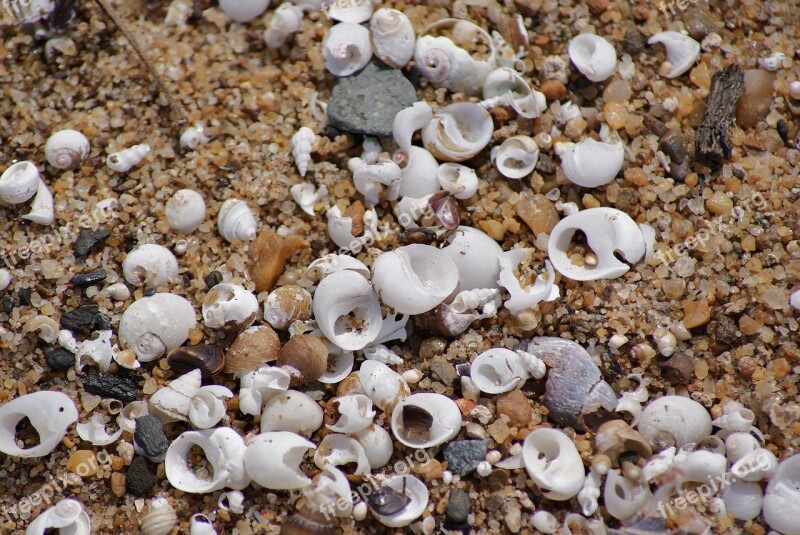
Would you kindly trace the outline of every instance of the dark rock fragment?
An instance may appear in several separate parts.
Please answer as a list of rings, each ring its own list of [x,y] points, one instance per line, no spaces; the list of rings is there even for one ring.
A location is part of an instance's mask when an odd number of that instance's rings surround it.
[[[84,257],[104,244],[105,240],[110,236],[110,231],[103,229],[93,230],[87,229],[83,229],[80,233],[72,249],[77,257]]]
[[[161,461],[169,446],[169,442],[163,430],[160,420],[154,416],[150,415],[145,415],[135,419],[134,444],[137,449],[137,453],[155,462]]]
[[[86,288],[105,280],[107,275],[105,270],[101,268],[89,272],[78,274],[71,279],[71,283],[75,286],[82,288]]]
[[[83,381],[83,387],[88,392],[103,397],[116,399],[124,403],[128,403],[134,401],[138,398],[138,391],[139,387],[136,381],[132,377],[119,375],[113,375],[106,373],[88,375]]]
[[[734,64],[717,71],[712,78],[710,90],[702,122],[696,131],[695,144],[695,152],[698,159],[714,163],[730,158],[732,151],[732,144],[730,138],[730,130],[735,114],[736,104],[745,91],[744,73],[742,68],[738,64]]]
[[[443,452],[444,457],[448,464],[448,470],[455,474],[462,476],[466,475],[476,469],[478,464],[484,460],[487,452],[486,442],[483,440],[476,439],[474,440],[460,440],[451,442],[446,445]]]
[[[468,494],[464,491],[458,488],[454,488],[450,490],[446,512],[446,521],[450,524],[454,524],[458,525],[466,523],[470,512],[470,499]]]
[[[135,496],[143,497],[148,495],[157,482],[157,465],[142,457],[136,456],[133,459],[126,473],[126,491]]]
[[[55,348],[45,351],[45,361],[49,369],[56,371],[66,370],[75,364],[75,355],[67,350],[62,348]]]

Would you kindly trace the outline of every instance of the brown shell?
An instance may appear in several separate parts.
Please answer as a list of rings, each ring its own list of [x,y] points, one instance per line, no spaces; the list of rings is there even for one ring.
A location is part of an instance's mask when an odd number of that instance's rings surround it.
[[[299,372],[299,376],[292,378],[291,386],[295,386],[315,381],[324,374],[327,368],[328,349],[325,343],[319,338],[313,335],[301,334],[293,337],[280,349],[277,359],[277,365],[294,367]]]
[[[598,430],[595,437],[596,447],[598,453],[607,455],[611,461],[613,466],[617,465],[621,454],[627,452],[633,452],[643,459],[648,459],[652,454],[652,449],[647,439],[637,431],[633,429],[623,420],[611,420],[602,424]]]
[[[255,284],[257,292],[270,291],[273,287],[284,270],[286,261],[301,249],[307,247],[307,243],[299,236],[291,235],[284,238],[271,230],[264,230],[250,245],[248,251],[249,260],[248,265],[248,270],[250,277]]]
[[[205,376],[212,376],[222,371],[225,361],[225,356],[223,351],[219,346],[213,345],[196,345],[179,347],[172,350],[166,356],[167,362],[172,369],[182,374],[192,371],[194,369],[200,369]]]
[[[312,298],[308,290],[298,285],[291,284],[279,287],[272,291],[266,299],[264,307],[264,319],[276,329],[287,329],[294,321],[305,321],[311,317],[312,307]]]
[[[424,330],[430,333],[446,337],[454,337],[464,332],[477,317],[477,314],[467,313],[460,314],[453,312],[446,305],[441,304],[430,311],[416,316],[418,325]]]
[[[336,518],[331,512],[326,515],[316,508],[307,503],[305,499],[301,499],[299,503],[297,512],[287,519],[281,526],[280,535],[334,535],[336,532],[334,519]]]
[[[236,374],[256,368],[265,363],[273,361],[277,358],[280,348],[280,341],[275,331],[267,324],[249,328],[241,333],[232,344],[227,353],[223,370],[225,373]]]

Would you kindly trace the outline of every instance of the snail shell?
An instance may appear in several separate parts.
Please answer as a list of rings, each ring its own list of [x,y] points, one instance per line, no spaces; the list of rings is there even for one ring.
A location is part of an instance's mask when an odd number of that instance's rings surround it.
[[[648,41],[648,45],[657,44],[663,44],[666,48],[666,59],[670,66],[669,72],[664,76],[668,78],[675,78],[680,76],[689,70],[696,62],[700,54],[701,46],[698,42],[687,35],[674,31],[664,31],[653,35]]]
[[[52,195],[44,182],[40,178],[38,183],[37,192],[31,205],[31,211],[27,214],[20,217],[23,218],[42,225],[52,225],[55,220],[55,216]]]
[[[167,201],[165,209],[165,215],[170,228],[173,232],[184,233],[190,233],[197,229],[205,220],[206,212],[206,206],[202,195],[196,191],[189,189],[183,189],[178,191]]]
[[[372,470],[383,467],[390,461],[393,451],[393,442],[388,432],[382,427],[371,423],[368,427],[352,434],[352,437],[356,439],[363,447]]]
[[[106,424],[103,420],[103,415],[98,412],[94,412],[89,422],[81,422],[76,425],[76,430],[80,439],[89,442],[96,446],[105,446],[114,443],[119,439],[123,432],[121,428],[113,434],[108,434],[105,428]]]
[[[114,171],[122,173],[126,173],[132,168],[140,163],[151,150],[149,144],[139,144],[123,150],[109,155],[106,162],[108,167]]]
[[[383,411],[391,411],[398,402],[409,396],[410,390],[406,381],[396,372],[383,363],[372,360],[364,360],[358,372],[358,380],[361,390]]]
[[[3,268],[0,271],[0,291],[4,290],[9,287],[13,279],[11,272],[7,269]]]
[[[289,2],[284,2],[275,9],[274,13],[269,26],[264,32],[264,39],[266,44],[269,48],[276,49],[284,45],[288,40],[291,35],[301,30],[303,22],[303,13],[301,8]]]
[[[40,315],[37,315],[28,320],[23,327],[22,331],[23,335],[32,332],[38,332],[39,338],[48,343],[52,343],[56,341],[60,331],[59,325],[56,321],[49,317]]]
[[[568,51],[571,60],[581,73],[593,82],[601,82],[613,75],[617,62],[616,50],[606,39],[594,34],[580,34],[572,39],[569,44]]]
[[[294,433],[283,431],[261,433],[256,436],[249,442],[244,454],[244,468],[248,475],[257,483],[265,488],[285,490],[303,488],[310,484],[311,480],[300,471],[299,466],[308,450],[316,449],[316,445],[304,438]]]
[[[492,394],[504,393],[513,390],[526,381],[529,375],[520,357],[509,349],[497,347],[485,351],[476,357],[470,367],[470,377],[477,388],[485,393]]]
[[[539,117],[547,108],[546,97],[541,92],[533,90],[528,83],[516,70],[506,67],[501,67],[491,71],[484,81],[483,88],[483,100],[480,104],[485,107],[492,107],[500,105],[510,105],[520,116],[530,119]]]
[[[245,472],[244,459],[246,448],[244,441],[236,431],[228,426],[200,431],[186,431],[170,444],[165,457],[165,473],[168,480],[173,487],[188,493],[209,493],[226,487],[237,490],[245,489],[251,482],[251,477]],[[210,464],[209,477],[202,477],[191,468],[190,459],[194,458],[193,447],[199,447]]]
[[[736,518],[734,519],[747,521],[755,519],[761,512],[764,495],[762,488],[758,483],[742,481],[734,481],[724,487],[722,497],[727,513]]]
[[[306,334],[300,334],[291,338],[278,352],[277,361],[278,366],[287,366],[292,368],[292,386],[306,384],[315,381],[325,373],[327,366],[328,350],[326,345],[319,337]]]
[[[257,223],[254,214],[243,200],[237,199],[229,199],[224,202],[219,211],[217,221],[219,231],[221,236],[226,240],[230,242],[238,240],[252,240],[256,237],[257,227]]]
[[[408,154],[412,147],[411,143],[413,135],[416,131],[421,129],[429,123],[433,117],[433,110],[427,102],[423,101],[418,101],[406,108],[396,114],[393,123],[393,137],[398,146],[400,151]]]
[[[178,265],[176,257],[169,249],[157,244],[143,244],[129,252],[122,264],[123,274],[127,282],[136,286],[146,285],[151,286],[157,286],[165,284],[178,276]]]
[[[612,470],[607,473],[603,496],[605,504],[609,514],[613,517],[624,522],[633,517],[644,508],[653,497],[648,485],[643,485],[630,480],[620,475],[619,470]]]
[[[391,476],[383,482],[383,487],[387,487],[400,494],[404,493],[409,500],[407,504],[399,511],[390,515],[383,515],[374,510],[373,513],[378,521],[382,524],[389,527],[402,527],[407,526],[423,514],[428,505],[430,496],[428,486],[414,475],[395,475]]]
[[[190,525],[190,535],[217,535],[217,531],[215,530],[211,521],[206,515],[200,514],[195,514],[191,516]]]
[[[369,281],[357,272],[347,269],[332,273],[324,278],[316,288],[313,298],[314,316],[320,329],[326,338],[345,351],[353,351],[362,349],[376,339],[380,332],[383,321],[379,300]],[[351,316],[355,316],[358,321],[357,325],[352,323]]]
[[[652,401],[644,408],[637,425],[638,431],[649,440],[655,448],[662,449],[665,443],[679,448],[687,444],[696,444],[710,435],[712,431],[711,417],[707,410],[699,403],[686,397],[671,395],[667,395]]]
[[[326,424],[326,428],[332,431],[339,433],[352,434],[367,428],[371,424],[376,413],[372,408],[372,402],[370,398],[362,394],[351,394],[335,398],[331,402],[331,404],[336,404],[336,410],[339,416],[334,424]]]
[[[310,318],[312,306],[312,298],[310,293],[303,287],[296,285],[286,285],[273,290],[267,297],[264,304],[264,320],[268,322],[271,326],[277,329],[284,329],[289,327],[294,321],[304,321]]]
[[[223,371],[230,374],[237,374],[254,369],[267,362],[274,361],[277,357],[280,347],[280,341],[278,336],[272,328],[266,325],[261,325],[247,328],[235,339],[227,354]]]
[[[783,460],[778,466],[776,472],[767,486],[763,501],[763,512],[766,523],[773,529],[785,535],[800,535],[800,527],[797,522],[796,512],[800,507],[800,491],[797,484],[800,479],[800,455],[796,454]]]
[[[532,173],[538,161],[539,155],[539,148],[535,141],[530,136],[518,135],[507,139],[498,147],[492,149],[491,154],[492,159],[498,171],[505,177],[511,179],[520,179]]]
[[[270,0],[220,0],[219,4],[221,10],[233,20],[240,23],[248,22],[254,19],[263,13],[269,5]]]
[[[522,453],[524,465],[530,477],[549,499],[561,501],[568,500],[579,493],[585,479],[585,474],[582,460],[573,442],[561,431],[556,429],[540,428],[530,433],[524,441]]]
[[[208,292],[203,302],[202,313],[206,326],[212,329],[223,329],[231,331],[240,331],[249,327],[256,319],[259,308],[257,299],[253,293],[238,285],[227,283],[219,283]]]
[[[401,168],[399,191],[399,196],[417,198],[433,194],[441,188],[437,179],[437,171],[439,164],[431,153],[422,147],[410,146],[407,152],[399,151],[395,153],[394,160],[406,163]]]
[[[314,463],[319,468],[323,468],[328,464],[335,466],[343,466],[352,463],[356,463],[355,475],[369,474],[370,470],[369,462],[364,449],[358,441],[351,437],[340,434],[330,434],[325,436],[316,451],[314,457]]]
[[[170,350],[180,346],[188,339],[189,331],[196,326],[195,312],[191,304],[183,297],[168,293],[157,293],[149,297],[145,297],[134,302],[126,309],[121,318],[118,331],[120,340],[135,352],[140,362],[150,362],[160,357]]]
[[[42,513],[34,520],[29,525],[26,530],[26,535],[43,535],[47,533],[55,532],[73,535],[89,535],[91,532],[91,522],[89,516],[80,502],[74,499],[64,499]]]
[[[18,397],[0,406],[0,451],[9,456],[26,458],[41,457],[47,455],[55,449],[66,434],[67,428],[78,420],[78,412],[72,400],[66,395],[60,392],[52,391],[38,391]],[[39,436],[39,444],[28,448],[20,448],[16,442],[17,424],[26,416],[31,425],[37,432]]]
[[[273,431],[286,431],[309,436],[322,426],[323,420],[323,411],[319,404],[307,395],[301,392],[291,390],[279,393],[267,401],[262,412],[260,426],[262,432]]]
[[[315,141],[316,136],[311,128],[305,127],[301,127],[291,138],[292,153],[300,175],[304,177],[308,169],[308,165],[311,160],[311,155],[312,147]]]
[[[620,140],[616,139],[612,142],[600,142],[590,138],[587,138],[576,144],[556,144],[556,152],[560,155],[564,172],[568,179],[575,184],[584,187],[597,187],[611,182],[621,170],[624,160],[624,146]]]
[[[18,204],[29,200],[36,193],[39,186],[40,176],[37,168],[31,161],[21,161],[10,166],[0,177],[0,199],[9,204]]]
[[[646,461],[652,454],[652,450],[647,439],[638,432],[634,430],[623,420],[611,420],[602,424],[595,435],[596,446],[597,452],[608,456],[613,466],[618,465],[619,456],[623,453],[628,452],[633,452]]]
[[[201,387],[201,372],[198,368],[178,377],[165,386],[156,391],[151,397],[149,401],[150,412],[166,423],[175,420],[187,421],[192,400]]]
[[[404,13],[395,9],[380,8],[372,16],[370,22],[372,41],[375,53],[381,61],[394,68],[402,68],[413,58],[415,49],[415,33],[412,23]]]
[[[433,393],[416,393],[398,402],[392,411],[391,426],[394,435],[400,442],[409,447],[416,448],[427,448],[440,445],[450,440],[457,435],[461,428],[462,422],[460,410],[454,401],[444,395]]]
[[[473,196],[477,192],[479,181],[476,173],[473,169],[457,163],[444,163],[438,166],[436,173],[440,186],[458,199],[467,199]]]
[[[373,13],[373,6],[371,1],[345,1],[335,0],[331,2],[327,2],[325,13],[328,17],[336,21],[342,22],[359,24],[368,21]]]
[[[484,108],[477,104],[468,102],[458,102],[444,107],[434,114],[433,119],[422,128],[422,140],[425,147],[441,161],[458,162],[467,160],[475,156],[486,147],[491,139],[494,129],[493,121],[490,114]]]
[[[468,51],[458,46],[450,38],[425,35],[418,38],[415,45],[414,58],[415,63],[421,74],[435,86],[442,86],[454,92],[461,92],[471,96],[480,92],[484,81],[492,69],[492,64],[486,61],[480,61],[473,58]]]
[[[331,27],[325,37],[322,44],[322,53],[325,60],[325,67],[333,75],[339,77],[349,76],[363,69],[372,57],[372,48],[369,30],[359,24],[348,22],[342,22]]]
[[[480,230],[473,227],[460,226],[448,238],[448,246],[443,249],[455,263],[458,268],[460,287],[461,291],[490,288],[499,288],[498,282],[500,271],[499,259],[503,251],[496,241]]]
[[[81,133],[75,130],[66,129],[54,133],[48,139],[45,145],[45,156],[50,165],[59,169],[69,169],[77,166],[81,161],[87,157],[90,151],[90,145],[88,139]]]
[[[142,535],[165,535],[169,534],[177,523],[177,514],[166,498],[158,498],[151,501],[148,508],[148,511],[142,519],[141,524],[141,529]]]

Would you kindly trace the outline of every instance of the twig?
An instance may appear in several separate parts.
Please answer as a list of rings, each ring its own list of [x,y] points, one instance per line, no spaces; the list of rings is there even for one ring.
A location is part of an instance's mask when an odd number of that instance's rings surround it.
[[[717,164],[720,160],[730,158],[732,151],[732,146],[729,132],[734,119],[736,103],[745,91],[744,74],[742,68],[738,65],[734,64],[717,71],[713,76],[704,114],[702,121],[696,132],[695,145],[696,158]]]

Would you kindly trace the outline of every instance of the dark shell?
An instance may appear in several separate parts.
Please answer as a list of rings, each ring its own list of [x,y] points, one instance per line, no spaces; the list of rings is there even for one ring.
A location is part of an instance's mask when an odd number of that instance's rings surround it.
[[[385,516],[396,514],[405,508],[411,500],[405,493],[405,477],[403,481],[404,491],[402,492],[396,491],[390,487],[384,486],[367,495],[367,504],[375,513]]]
[[[460,224],[460,217],[458,211],[458,201],[448,192],[443,190],[436,193],[429,199],[429,205],[434,214],[444,227],[451,230],[457,228]]]
[[[197,345],[195,346],[189,346],[179,347],[172,350],[167,354],[167,362],[172,369],[181,374],[187,373],[195,369],[200,369],[205,376],[211,376],[217,374],[223,369],[225,362],[225,355],[221,348],[215,345]]]
[[[430,311],[416,316],[419,326],[427,332],[438,335],[448,337],[454,337],[464,332],[478,316],[472,313],[456,313],[450,310],[447,305],[441,304]]]
[[[416,440],[427,441],[430,437],[430,431],[433,424],[433,418],[432,414],[422,408],[410,405],[404,405],[402,410],[403,434],[406,440]]]

